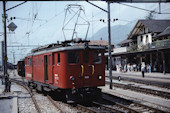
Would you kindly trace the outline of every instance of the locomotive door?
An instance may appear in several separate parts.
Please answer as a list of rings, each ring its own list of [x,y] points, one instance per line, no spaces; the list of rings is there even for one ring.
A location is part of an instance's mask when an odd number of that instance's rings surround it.
[[[47,55],[45,55],[44,58],[44,78],[45,82],[50,83],[52,83],[52,61],[51,54]]]
[[[84,86],[92,84],[91,83],[91,81],[90,80],[92,76],[92,74],[93,68],[92,70],[93,66],[92,64],[91,66],[90,59],[90,54],[92,54],[88,51],[84,51],[83,54],[83,64],[82,62],[83,66],[82,64],[81,66],[84,72],[82,73],[83,79],[84,77],[83,84]]]
[[[44,81],[47,82],[48,80],[48,62],[47,55],[45,55],[44,58]]]

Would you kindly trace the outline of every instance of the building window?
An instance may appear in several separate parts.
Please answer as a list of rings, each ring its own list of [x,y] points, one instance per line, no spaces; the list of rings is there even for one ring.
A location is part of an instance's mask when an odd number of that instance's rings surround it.
[[[77,52],[69,52],[68,55],[68,63],[79,63],[79,53]]]
[[[148,43],[148,35],[146,35],[146,43]]]
[[[141,36],[141,43],[143,40],[143,36]]]

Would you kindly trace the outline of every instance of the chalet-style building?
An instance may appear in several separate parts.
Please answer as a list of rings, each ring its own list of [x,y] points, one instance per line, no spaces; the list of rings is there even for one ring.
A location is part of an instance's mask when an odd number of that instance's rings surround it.
[[[137,66],[141,66],[141,63],[144,62],[146,66],[149,65],[151,66],[151,70],[155,72],[162,72],[165,74],[166,72],[170,72],[170,20],[138,20],[138,21],[131,32],[130,33],[127,39],[119,43],[120,48],[116,48],[112,51],[115,51],[112,53],[113,61],[113,68],[114,66],[120,63],[122,66],[126,64],[132,64],[130,65],[136,64]]]

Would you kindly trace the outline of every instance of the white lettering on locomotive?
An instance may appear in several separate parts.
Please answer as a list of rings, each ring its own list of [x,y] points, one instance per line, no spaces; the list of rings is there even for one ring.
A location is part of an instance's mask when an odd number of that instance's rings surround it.
[[[27,75],[26,73],[27,77],[32,77],[32,74],[27,73]]]
[[[58,80],[59,80],[58,74],[55,74],[55,83],[58,84]]]

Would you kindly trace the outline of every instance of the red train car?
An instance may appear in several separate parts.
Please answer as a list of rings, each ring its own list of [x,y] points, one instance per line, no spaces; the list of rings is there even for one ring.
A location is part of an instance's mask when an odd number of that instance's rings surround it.
[[[83,99],[87,97],[89,97],[93,98],[101,94],[101,90],[96,87],[100,86],[104,86],[105,84],[105,56],[104,58],[105,47],[93,46],[86,46],[88,45],[79,46],[73,45],[75,46],[65,46],[56,44],[52,44],[33,50],[25,59],[25,76],[27,80],[28,78],[29,84],[33,84],[38,88],[42,90],[45,88],[53,89],[62,91],[65,96],[67,100],[74,100],[74,101]]]

